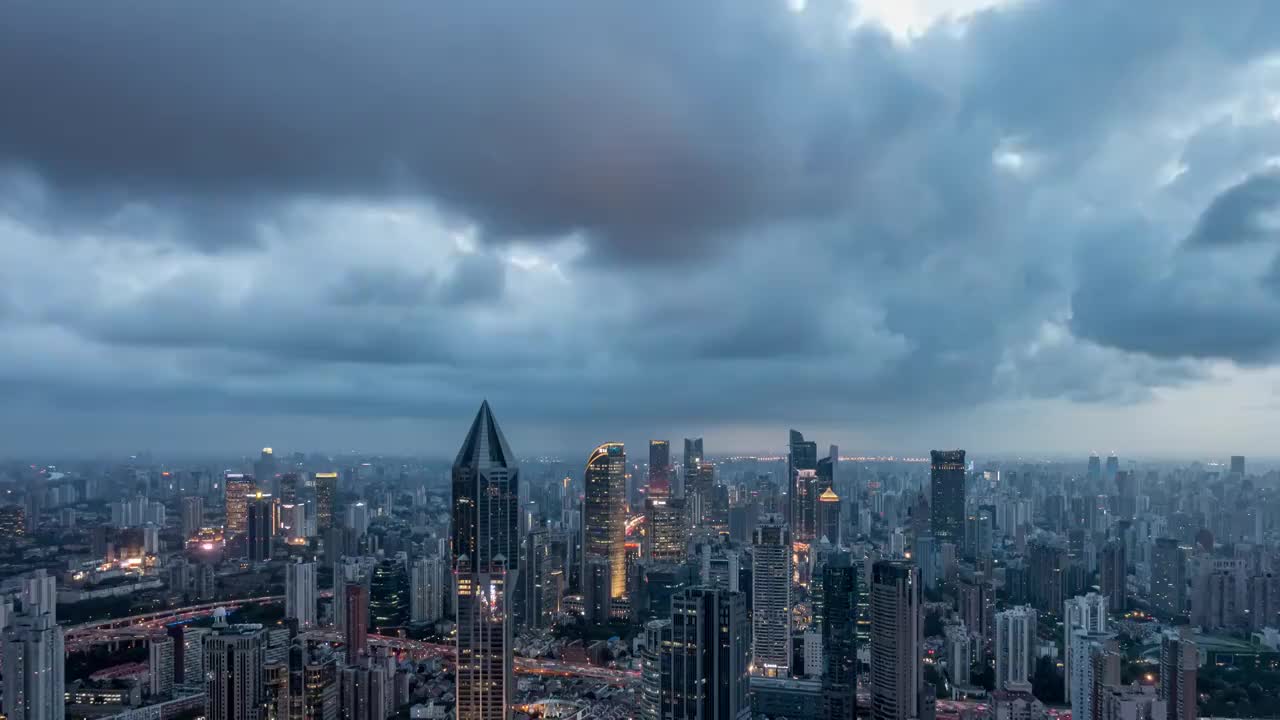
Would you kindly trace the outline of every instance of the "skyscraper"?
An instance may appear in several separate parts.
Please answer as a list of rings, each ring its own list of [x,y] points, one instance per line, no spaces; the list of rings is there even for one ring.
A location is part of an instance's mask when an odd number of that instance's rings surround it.
[[[441,557],[423,557],[414,561],[411,571],[412,598],[411,603],[411,623],[429,623],[438,621],[443,617],[445,605],[445,589],[447,585],[447,569]]]
[[[280,489],[279,496],[282,504],[297,504],[298,500],[298,492],[299,477],[296,471],[282,474],[279,481]]]
[[[1105,480],[1109,483],[1114,483],[1119,471],[1119,458],[1115,455],[1111,455],[1107,457],[1105,467]]]
[[[12,720],[60,720],[64,718],[65,669],[64,632],[50,613],[40,613],[34,608],[28,608],[3,631],[3,711],[6,718]]]
[[[995,614],[996,636],[996,688],[1016,692],[1031,691],[1030,681],[1036,658],[1036,611],[1028,605],[1009,609]]]
[[[822,674],[823,696],[823,720],[854,720],[856,713],[856,683],[857,659],[855,635],[857,594],[856,589],[856,572],[847,553],[836,553],[827,559],[823,567],[820,582],[823,612],[821,625],[824,665]]]
[[[369,601],[370,625],[377,634],[392,635],[409,624],[410,612],[409,584],[406,569],[403,563],[395,559],[385,559],[378,563],[371,576]]]
[[[316,513],[316,529],[319,534],[323,534],[327,530],[333,526],[334,499],[336,494],[338,472],[315,472],[313,476],[315,491]]]
[[[311,630],[317,625],[317,592],[315,566],[312,562],[296,562],[286,565],[286,610],[285,617],[296,619],[299,630]]]
[[[691,478],[696,474],[698,466],[704,461],[703,442],[702,438],[691,439],[685,437],[684,444],[683,465],[686,478]]]
[[[272,554],[274,531],[277,524],[276,511],[277,507],[272,496],[258,491],[247,500],[248,529],[247,538],[248,558],[252,561],[266,561],[271,559]]]
[[[254,624],[222,628],[204,639],[204,664],[206,671],[206,704],[205,717],[209,720],[258,720],[265,717],[266,701],[264,667],[265,661],[266,631]]]
[[[959,547],[963,545],[965,516],[965,450],[931,451],[930,524],[933,536],[938,544],[951,543]]]
[[[247,507],[248,497],[256,490],[253,478],[240,473],[227,473],[224,478],[225,533],[228,539],[236,535],[247,533],[248,525]]]
[[[277,465],[273,449],[269,447],[264,447],[261,452],[260,457],[254,464],[254,474],[258,484],[268,492],[275,493],[276,489],[275,485]]]
[[[187,540],[194,536],[203,526],[204,504],[204,498],[196,496],[182,498],[182,525],[183,541]]]
[[[174,684],[174,665],[175,647],[174,638],[167,635],[160,637],[152,637],[149,642],[149,688],[152,696],[165,696],[172,692]]]
[[[367,637],[369,618],[369,594],[364,585],[358,582],[350,582],[345,585],[343,609],[344,615],[344,641],[347,665],[355,665],[367,652],[368,644]]]
[[[651,440],[649,448],[648,480],[646,494],[647,498],[666,497],[671,496],[671,472],[670,443],[665,440]]]
[[[1233,455],[1230,459],[1230,472],[1239,477],[1245,476],[1246,460],[1245,456],[1239,455]]]
[[[1072,665],[1074,658],[1073,647],[1078,633],[1082,632],[1088,635],[1102,635],[1107,633],[1107,605],[1105,596],[1092,592],[1085,595],[1075,597],[1065,601],[1063,618],[1064,630],[1064,696],[1069,702],[1073,696],[1072,691],[1073,676]]]
[[[872,719],[877,720],[907,720],[920,717],[921,696],[923,687],[923,635],[921,605],[921,591],[917,568],[907,561],[882,560],[874,563],[871,589],[871,689]]]
[[[1151,605],[1153,612],[1162,619],[1167,620],[1185,615],[1187,608],[1187,588],[1186,551],[1175,538],[1159,538],[1155,541],[1151,564]]]
[[[1096,486],[1101,478],[1101,461],[1099,456],[1092,455],[1088,457],[1087,475],[1091,485]]]
[[[686,558],[688,539],[686,508],[686,499],[680,498],[659,496],[646,498],[646,553],[649,559],[661,562],[681,562]]]
[[[1101,556],[1100,567],[1100,584],[1102,593],[1106,596],[1108,607],[1117,612],[1124,612],[1128,607],[1127,572],[1127,557],[1125,544],[1123,540],[1114,537],[1104,545]]]
[[[584,557],[604,559],[608,562],[610,574],[610,597],[616,599],[626,594],[626,550],[625,546],[626,514],[625,482],[626,458],[624,444],[612,442],[600,445],[591,454],[586,464],[583,527],[584,538],[583,545]]]
[[[825,539],[835,546],[839,546],[841,541],[840,497],[828,486],[819,496],[817,500],[816,525],[816,539]]]
[[[515,459],[486,401],[482,404],[453,465],[453,565],[457,585],[456,720],[502,720],[509,717],[513,690],[512,629],[508,593],[518,586],[519,539],[518,522],[519,471]]]
[[[685,589],[672,598],[669,642],[662,642],[661,685],[661,718],[673,720],[750,720],[751,711],[748,693],[750,650],[745,598],[743,594],[705,588]]]
[[[817,495],[817,447],[815,441],[806,441],[802,433],[793,429],[789,430],[788,472],[787,476],[788,490],[788,522],[794,539],[798,541],[808,541],[814,538],[815,529],[813,521]]]
[[[1197,716],[1197,691],[1198,653],[1195,643],[1190,641],[1185,634],[1186,625],[1179,630],[1166,631],[1161,640],[1159,697],[1166,702],[1167,712],[1167,720],[1195,720]]]
[[[1077,629],[1073,638],[1069,668],[1071,675],[1071,693],[1068,697],[1071,704],[1073,720],[1101,720],[1101,712],[1105,695],[1103,691],[1104,686],[1119,684],[1121,655],[1114,636],[1103,633],[1092,633]]]
[[[753,591],[752,636],[754,673],[768,677],[788,677],[790,673],[791,655],[791,599],[792,559],[790,534],[781,517],[775,514],[762,517],[753,537],[752,585]]]

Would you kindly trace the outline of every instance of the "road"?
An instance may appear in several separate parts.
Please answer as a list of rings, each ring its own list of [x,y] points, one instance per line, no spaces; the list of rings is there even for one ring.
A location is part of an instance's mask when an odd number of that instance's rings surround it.
[[[83,651],[94,645],[145,639],[163,634],[167,625],[207,616],[220,607],[229,612],[243,605],[284,602],[284,595],[274,595],[188,606],[127,617],[80,624],[66,628],[65,647],[68,652]],[[621,687],[639,684],[640,673],[636,671],[613,669],[543,658],[537,659],[517,657],[514,670],[519,674],[596,679]],[[452,662],[455,648],[450,644],[442,644],[389,636],[370,634],[368,638],[371,645],[383,646],[421,658],[437,658]],[[328,630],[307,632],[308,638],[338,644],[344,641],[341,633]]]

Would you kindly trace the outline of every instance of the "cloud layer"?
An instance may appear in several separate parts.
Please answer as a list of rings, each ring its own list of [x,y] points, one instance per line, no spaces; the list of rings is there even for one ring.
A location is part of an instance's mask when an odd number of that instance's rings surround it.
[[[257,3],[5,4],[0,15],[0,341],[0,385],[14,391],[7,417],[75,417],[58,443],[95,445],[101,423],[121,412],[153,417],[158,428],[213,413],[252,418],[305,417],[316,439],[402,450],[370,427],[378,417],[460,423],[483,395],[554,450],[575,447],[601,426],[622,434],[705,427],[734,450],[756,441],[744,428],[807,423],[882,442],[878,428],[921,424],[962,435],[985,404],[1065,403],[1107,406],[1121,435],[1124,414],[1166,392],[1192,391],[1272,368],[1280,351],[1279,178],[1280,7],[1264,0],[1226,3],[1027,0],[942,19],[904,40],[846,2],[583,3]],[[4,452],[57,446],[18,429]],[[1076,449],[1080,441],[1047,436],[1039,449]],[[442,452],[457,440],[428,438],[421,449]],[[905,430],[903,449],[926,440]]]

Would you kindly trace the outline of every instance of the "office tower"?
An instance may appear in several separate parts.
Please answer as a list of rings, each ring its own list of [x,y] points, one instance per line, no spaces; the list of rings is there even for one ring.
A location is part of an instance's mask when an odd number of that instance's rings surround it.
[[[162,696],[170,694],[173,689],[175,677],[174,665],[175,655],[175,644],[173,638],[167,635],[162,637],[152,637],[149,643],[149,687],[151,696]]]
[[[241,473],[225,473],[224,481],[225,534],[228,540],[233,536],[246,533],[248,528],[248,517],[247,508],[249,496],[255,491],[254,479]]]
[[[1127,555],[1124,541],[1118,538],[1113,538],[1106,543],[1103,548],[1100,566],[1100,585],[1102,593],[1107,599],[1107,606],[1116,612],[1125,612],[1128,608],[1127,569]]]
[[[816,467],[816,490],[819,501],[824,493],[829,489],[834,491],[838,496],[843,491],[836,489],[836,474],[838,466],[838,449],[837,445],[830,445],[828,456],[817,460]]]
[[[640,702],[640,713],[642,720],[663,720],[671,715],[671,703],[673,699],[670,690],[663,696],[664,678],[671,678],[670,660],[672,655],[667,647],[671,642],[671,629],[672,623],[670,619],[657,619],[646,622],[644,630],[645,643],[641,656],[641,671],[642,681]],[[667,664],[664,668],[664,660]]]
[[[1036,656],[1036,611],[1028,605],[1009,609],[995,614],[996,636],[996,688],[1017,692],[1031,690],[1030,679],[1033,673]]]
[[[379,562],[371,575],[369,597],[370,627],[378,634],[393,634],[409,624],[410,616],[409,582],[404,564],[398,560],[388,559]]]
[[[369,525],[369,510],[368,505],[364,502],[359,501],[347,506],[344,526],[352,532],[357,539],[367,534]]]
[[[530,628],[542,627],[548,619],[548,611],[543,602],[549,569],[550,555],[549,533],[545,528],[535,527],[526,533],[521,564],[520,592],[518,598],[519,618],[523,627]]]
[[[277,465],[273,449],[269,447],[264,447],[261,452],[260,457],[254,464],[254,474],[257,481],[267,492],[276,493],[277,489],[275,485]]]
[[[706,588],[691,588],[676,594],[672,599],[669,641],[664,637],[661,643],[661,718],[673,720],[749,720],[751,713],[748,691],[750,655],[745,597],[740,593],[722,591]]]
[[[692,505],[691,519],[696,526],[712,527],[714,520],[727,526],[727,508],[728,504],[727,493],[723,498],[723,502],[718,508],[716,500],[715,464],[703,461],[695,469],[694,474],[686,482],[686,498]]]
[[[787,481],[788,485],[788,521],[792,535],[796,541],[807,542],[813,538],[815,530],[813,520],[816,501],[815,489],[817,484],[817,447],[815,441],[806,441],[802,433],[792,429],[789,433]]]
[[[247,536],[248,558],[252,561],[266,561],[271,559],[272,554],[274,531],[277,523],[276,512],[276,505],[272,496],[258,491],[247,500],[248,529]]]
[[[920,587],[917,568],[908,562],[896,560],[882,560],[874,563],[871,587],[871,689],[872,719],[877,720],[907,720],[920,717],[921,693],[923,686],[923,637]]]
[[[384,720],[391,714],[388,699],[390,688],[387,667],[377,665],[371,665],[366,667],[346,667],[341,672],[341,699],[343,720]]]
[[[443,558],[436,556],[420,558],[414,561],[410,575],[410,583],[412,588],[411,611],[411,623],[434,623],[441,619],[444,615],[447,580],[447,568]]]
[[[827,487],[818,498],[816,522],[817,540],[825,539],[834,546],[839,546],[841,542],[841,500],[832,488]]]
[[[176,684],[201,685],[205,682],[204,661],[204,641],[211,631],[207,628],[196,628],[178,624],[168,626],[168,631],[174,642],[174,679]]]
[[[182,498],[182,531],[184,540],[191,539],[203,526],[204,504],[204,497],[195,496]]]
[[[299,475],[295,472],[281,474],[279,481],[280,490],[279,495],[281,502],[285,504],[297,504],[299,500],[298,495]]]
[[[931,590],[936,589],[938,583],[937,574],[937,553],[934,538],[930,535],[916,537],[913,559],[920,568],[921,581],[923,588]]]
[[[791,660],[791,592],[792,570],[791,537],[782,517],[774,513],[762,517],[753,537],[752,587],[753,607],[752,620],[753,662],[756,674],[768,677],[789,677]]]
[[[856,573],[848,554],[841,552],[829,557],[823,567],[820,582],[822,601],[821,637],[824,656],[822,675],[823,699],[823,720],[854,720],[856,715],[856,684],[857,658],[855,634],[857,593],[856,588]]]
[[[1195,720],[1197,716],[1197,685],[1198,651],[1195,643],[1189,640],[1186,634],[1186,625],[1176,631],[1166,631],[1161,640],[1160,657],[1160,682],[1158,696],[1165,701],[1167,713],[1166,720]]]
[[[1139,491],[1137,477],[1133,471],[1119,471],[1116,476],[1117,496],[1116,514],[1120,520],[1132,520],[1137,515]],[[1095,523],[1095,529],[1101,530],[1104,528],[1098,528]]]
[[[338,720],[340,713],[340,689],[338,663],[331,659],[323,662],[305,663],[303,671],[303,720]]]
[[[315,472],[313,476],[316,508],[316,528],[318,533],[322,533],[333,526],[334,501],[337,491],[338,472]]]
[[[1108,625],[1106,596],[1093,592],[1065,601],[1063,618],[1064,630],[1064,696],[1069,702],[1072,697],[1072,674],[1071,665],[1073,656],[1072,649],[1076,633],[1081,632],[1092,635],[1099,635],[1107,633]]]
[[[368,647],[367,637],[369,618],[369,595],[364,585],[357,582],[346,583],[344,594],[344,639],[347,665],[356,665],[360,658],[367,655]]]
[[[495,720],[509,718],[513,688],[512,631],[507,593],[518,585],[519,541],[517,515],[519,488],[519,472],[514,457],[486,401],[482,404],[453,466],[453,565],[457,585],[456,720]]]
[[[1105,475],[1104,479],[1109,483],[1114,483],[1119,471],[1119,458],[1115,455],[1111,455],[1106,458]]]
[[[1248,580],[1248,601],[1250,625],[1251,630],[1258,631],[1268,627],[1280,628],[1280,574],[1266,573],[1252,576]]]
[[[1088,470],[1087,475],[1091,486],[1096,486],[1101,478],[1101,461],[1099,456],[1095,455],[1091,455],[1088,459]]]
[[[1239,455],[1233,455],[1230,459],[1230,472],[1239,477],[1243,477],[1245,474],[1245,464],[1246,460],[1245,456]]]
[[[1120,681],[1121,654],[1114,636],[1077,630],[1071,645],[1072,656],[1069,668],[1072,675],[1070,700],[1073,720],[1100,720],[1102,704],[1104,697],[1103,686],[1118,685]]]
[[[4,629],[2,650],[3,666],[3,700],[2,707],[6,720],[60,720],[64,719],[65,669],[64,632],[50,613],[41,613],[27,610]]]
[[[209,720],[259,720],[265,716],[266,702],[264,667],[265,663],[266,631],[255,625],[222,627],[204,639],[204,665],[206,670],[205,717]]]
[[[311,630],[317,625],[317,585],[314,562],[295,562],[286,565],[286,608],[285,617],[295,619],[300,630]]]
[[[610,591],[611,598],[620,598],[626,593],[625,534],[626,515],[625,486],[626,459],[624,446],[620,443],[606,443],[597,447],[591,454],[586,464],[583,525],[583,549],[585,559],[600,558],[608,561],[611,580]]]
[[[1152,555],[1150,604],[1154,613],[1162,619],[1167,620],[1185,615],[1187,608],[1187,595],[1186,550],[1174,538],[1160,538],[1155,541]]]
[[[52,623],[57,624],[57,617],[56,613],[57,603],[56,577],[47,573],[45,569],[38,569],[22,580],[22,600],[24,613],[31,615],[48,615]]]
[[[646,494],[647,498],[667,497],[671,496],[671,474],[670,443],[665,440],[651,440],[649,448],[648,480]]]
[[[686,500],[682,498],[656,496],[646,498],[645,512],[646,516],[646,553],[649,559],[661,562],[682,562],[686,558],[688,539],[686,508]]]
[[[691,439],[685,437],[684,442],[683,467],[686,480],[693,477],[697,474],[697,470],[704,460],[703,445],[703,438]]]
[[[930,506],[931,517],[930,528],[937,543],[952,543],[958,547],[963,545],[965,514],[965,450],[939,451],[931,451]]]
[[[612,566],[606,558],[589,556],[585,559],[582,577],[582,592],[584,615],[584,621],[589,625],[601,625],[609,623],[612,613]]]

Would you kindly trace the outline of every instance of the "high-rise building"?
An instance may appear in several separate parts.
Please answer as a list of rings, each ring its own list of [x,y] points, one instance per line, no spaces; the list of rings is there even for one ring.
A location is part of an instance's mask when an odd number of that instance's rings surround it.
[[[282,504],[297,504],[299,499],[298,495],[299,475],[295,472],[281,474],[279,482],[280,488],[279,496]]]
[[[1107,599],[1107,606],[1117,612],[1123,612],[1128,609],[1127,566],[1127,555],[1124,541],[1118,538],[1113,538],[1104,545],[1101,556],[1100,567],[1100,586],[1102,593]]]
[[[53,623],[57,624],[57,616],[56,612],[57,604],[56,576],[50,574],[44,569],[36,569],[29,576],[23,579],[21,596],[24,613],[31,616],[47,615]]]
[[[1158,698],[1156,687],[1135,685],[1118,687],[1109,685],[1102,687],[1101,710],[1101,720],[1166,720],[1167,714],[1166,703]]]
[[[344,526],[351,531],[356,538],[362,537],[368,532],[369,522],[369,506],[364,502],[358,501],[347,506]]]
[[[907,561],[881,560],[874,563],[871,587],[871,689],[872,719],[877,720],[908,720],[921,717],[920,711],[923,682],[923,636],[921,604],[922,597],[917,568]]]
[[[704,460],[703,442],[703,438],[690,439],[685,437],[684,442],[683,468],[686,481],[696,475],[698,468]]]
[[[364,667],[346,667],[341,672],[341,699],[343,720],[385,720],[390,714],[389,701],[389,681],[387,667],[375,664]]]
[[[1195,643],[1189,640],[1186,634],[1186,625],[1176,631],[1166,631],[1161,641],[1159,698],[1166,702],[1167,716],[1166,720],[1195,720],[1197,716],[1197,691],[1198,651]]]
[[[817,494],[817,446],[815,441],[806,441],[802,433],[791,428],[789,435],[788,470],[787,478],[788,486],[788,521],[793,537],[798,541],[807,541],[813,539],[815,531],[814,520]]]
[[[286,606],[285,617],[295,619],[300,630],[311,630],[317,625],[317,588],[315,564],[311,562],[296,562],[286,565]]]
[[[715,464],[705,461],[698,464],[693,473],[686,481],[686,499],[692,503],[692,510],[691,519],[696,526],[701,526],[711,527],[717,518],[715,471]],[[727,495],[722,510],[723,519],[727,524]]]
[[[646,493],[647,498],[669,497],[671,493],[671,474],[672,470],[670,450],[670,443],[665,440],[650,440],[649,452],[648,479]]]
[[[269,494],[258,492],[247,499],[247,538],[248,558],[252,561],[264,561],[271,560],[274,534],[277,523],[277,507],[273,497]]]
[[[1101,460],[1099,456],[1095,455],[1091,455],[1088,459],[1087,474],[1091,485],[1095,487],[1101,478]]]
[[[836,479],[838,464],[838,449],[837,445],[830,445],[828,457],[818,459],[816,466],[816,473],[817,477],[816,486],[817,497],[821,500],[822,495],[829,489],[835,491],[835,495],[840,495],[842,491],[836,488]]]
[[[748,691],[750,654],[748,623],[744,594],[704,588],[690,588],[682,591],[672,598],[671,621],[661,644],[661,718],[673,720],[749,720],[751,713]]]
[[[1239,455],[1233,455],[1230,459],[1230,472],[1239,477],[1243,477],[1245,473],[1246,460],[1245,456]]]
[[[183,541],[187,540],[194,536],[203,526],[204,504],[204,498],[199,496],[183,497],[182,504],[182,525]]]
[[[165,696],[172,692],[175,679],[174,675],[175,643],[172,637],[166,635],[159,637],[152,637],[149,643],[149,659],[148,672],[150,695],[155,696]]]
[[[768,677],[789,677],[791,662],[791,615],[792,551],[790,534],[781,516],[771,513],[762,517],[753,538],[752,587],[753,608],[752,619],[753,664],[755,673]]]
[[[1071,664],[1073,660],[1073,644],[1078,633],[1083,632],[1087,635],[1103,635],[1107,633],[1107,603],[1106,596],[1093,592],[1065,601],[1063,618],[1064,630],[1064,696],[1069,702],[1072,697],[1072,688],[1073,676]]]
[[[1268,627],[1280,628],[1280,574],[1265,573],[1255,575],[1249,578],[1247,583],[1250,629],[1254,631],[1258,631]]]
[[[510,717],[510,706],[513,698],[512,631],[508,593],[518,586],[519,550],[518,516],[519,472],[515,459],[487,403],[483,402],[453,466],[453,565],[457,585],[456,720],[503,720]]]
[[[204,665],[204,639],[210,632],[208,628],[194,628],[180,623],[168,626],[167,631],[173,642],[174,684],[201,685],[205,682]]]
[[[822,602],[822,620],[821,625],[823,656],[822,684],[823,688],[823,720],[856,720],[856,674],[858,661],[855,634],[857,593],[856,588],[856,572],[847,553],[836,553],[828,558],[822,569],[820,583]]]
[[[247,508],[249,496],[255,492],[255,483],[253,478],[242,473],[225,473],[224,481],[225,534],[228,540],[233,536],[246,533],[248,529],[248,515]]]
[[[646,516],[646,554],[650,560],[662,562],[681,562],[687,557],[688,533],[688,522],[686,512],[686,500],[681,498],[657,496],[646,498],[645,512]]]
[[[368,650],[369,594],[364,585],[358,582],[353,582],[345,584],[344,599],[344,640],[347,664],[356,665],[360,658],[366,655]]]
[[[965,521],[965,450],[931,451],[930,506],[930,527],[936,542],[954,544],[959,547],[963,545]]]
[[[841,540],[841,517],[840,508],[841,500],[832,488],[828,487],[818,496],[816,519],[816,539],[825,539],[833,545],[839,547]]]
[[[583,546],[585,559],[600,558],[608,561],[611,581],[610,594],[614,600],[626,594],[626,551],[625,544],[626,508],[625,485],[626,461],[625,449],[622,443],[606,443],[596,447],[586,463],[583,528],[584,537]]]
[[[522,551],[520,588],[517,607],[519,620],[524,628],[541,628],[549,619],[549,610],[544,606],[545,586],[548,581],[547,575],[550,569],[550,544],[548,530],[544,527],[534,526],[526,533]]]
[[[1114,483],[1119,471],[1119,458],[1115,455],[1111,455],[1107,457],[1105,467],[1105,475],[1104,479],[1109,483]]]
[[[448,571],[446,563],[442,557],[432,556],[416,559],[411,569],[410,582],[412,589],[411,612],[411,623],[433,623],[444,617]]]
[[[269,447],[264,447],[261,452],[260,457],[254,464],[254,474],[259,484],[269,492],[276,493],[277,489],[275,485],[276,479],[277,464],[273,449]]]
[[[338,472],[315,472],[313,476],[316,508],[316,532],[322,534],[333,526],[334,501],[337,491]]]
[[[646,622],[644,631],[645,643],[641,658],[642,687],[639,705],[643,720],[662,720],[671,715],[671,702],[674,698],[669,691],[664,697],[664,679],[671,677],[670,659],[671,655],[668,649],[671,642],[671,619],[657,619]]]
[[[1028,605],[1009,609],[995,614],[996,636],[996,688],[1017,692],[1031,690],[1030,679],[1033,673],[1036,656],[1036,611]]]
[[[1186,562],[1187,552],[1175,538],[1160,538],[1155,541],[1152,555],[1150,604],[1154,613],[1166,620],[1185,615],[1187,610],[1187,575]]]
[[[409,624],[410,616],[409,582],[405,566],[401,561],[394,559],[385,559],[378,563],[371,576],[369,600],[370,626],[377,634],[392,635]]]
[[[265,717],[267,700],[264,670],[267,632],[257,625],[242,625],[220,628],[206,638],[204,644],[204,664],[206,671],[205,717],[211,720],[260,720]]]
[[[60,720],[64,719],[65,671],[64,632],[50,613],[39,613],[32,608],[26,610],[4,630],[2,651],[3,663],[3,701],[1,706],[7,720]]]
[[[1105,698],[1104,686],[1119,685],[1121,656],[1117,642],[1112,635],[1077,630],[1071,645],[1072,658],[1069,667],[1072,675],[1070,699],[1073,719],[1090,720],[1101,720],[1103,702]]]
[[[1048,615],[1056,615],[1066,599],[1066,576],[1068,568],[1068,556],[1065,548],[1045,542],[1033,542],[1028,545],[1029,595],[1033,606],[1041,613]]]

